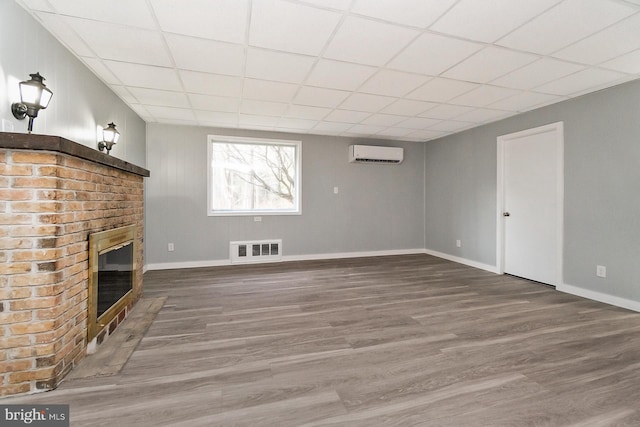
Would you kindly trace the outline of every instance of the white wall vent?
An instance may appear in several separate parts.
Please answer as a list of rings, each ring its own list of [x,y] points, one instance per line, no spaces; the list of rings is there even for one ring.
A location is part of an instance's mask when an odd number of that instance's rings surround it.
[[[230,241],[230,260],[232,264],[241,263],[253,263],[282,261],[282,239],[277,240],[238,241]]]
[[[398,164],[403,161],[403,148],[399,147],[367,146],[369,145],[349,145],[349,162],[368,163],[385,163]]]

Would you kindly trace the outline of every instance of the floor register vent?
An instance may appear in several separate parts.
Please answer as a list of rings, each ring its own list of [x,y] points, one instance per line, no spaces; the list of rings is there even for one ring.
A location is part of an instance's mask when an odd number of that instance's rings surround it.
[[[258,241],[234,241],[230,242],[230,259],[232,264],[269,262],[280,261],[282,258],[282,240],[260,240]]]

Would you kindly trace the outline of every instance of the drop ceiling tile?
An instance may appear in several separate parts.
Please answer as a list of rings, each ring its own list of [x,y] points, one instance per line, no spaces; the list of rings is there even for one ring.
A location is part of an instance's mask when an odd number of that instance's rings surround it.
[[[196,120],[194,113],[191,109],[185,109],[162,106],[155,106],[145,105],[146,110],[157,119],[170,119],[192,121]]]
[[[495,85],[518,89],[530,89],[541,85],[548,82],[579,71],[586,67],[580,65],[562,61],[551,58],[545,57],[510,73],[491,82]]]
[[[435,131],[450,132],[454,132],[463,130],[471,127],[477,125],[473,122],[457,121],[453,121],[449,120],[447,121],[443,121],[435,124],[429,127],[429,130]]]
[[[533,55],[490,46],[476,53],[462,62],[458,64],[446,72],[441,75],[444,77],[467,81],[482,83],[486,83],[536,60],[538,57]]]
[[[517,112],[527,111],[535,108],[564,100],[565,98],[559,96],[533,92],[524,92],[489,105],[492,108]]]
[[[141,104],[150,105],[175,107],[180,108],[190,108],[190,104],[186,95],[182,92],[177,92],[143,88],[130,87],[129,90]]]
[[[242,79],[238,77],[204,73],[198,72],[181,70],[179,73],[187,92],[209,95],[226,96],[239,97],[242,91]]]
[[[300,83],[304,80],[316,60],[312,57],[304,56],[293,54],[250,48],[247,54],[246,77],[264,80],[270,80],[289,83]]]
[[[484,123],[489,121],[493,121],[513,115],[512,112],[480,108],[467,113],[461,115],[456,118],[456,120],[466,121],[470,122],[479,123]]]
[[[361,65],[322,59],[314,67],[306,81],[307,85],[346,90],[355,90],[364,83],[367,79],[373,75],[376,69],[372,67]]]
[[[166,124],[182,126],[198,126],[199,124],[198,120],[192,119],[183,119],[163,118],[157,121],[160,123],[165,124]]]
[[[387,128],[383,126],[367,125],[361,124],[357,124],[348,129],[347,133],[356,133],[362,135],[368,135],[375,134],[386,129]]]
[[[104,64],[99,58],[85,57],[81,58],[85,63],[93,72],[95,74],[105,82],[104,83],[117,85],[122,83],[118,79]]]
[[[589,90],[597,90],[606,87],[611,84],[615,84],[619,80],[625,77],[625,75],[617,72],[592,68],[565,77],[551,82],[536,88],[536,91],[558,95],[571,95]]]
[[[435,76],[439,75],[454,65],[468,57],[482,48],[481,44],[460,40],[453,38],[435,34],[425,33],[414,41],[395,58],[389,63],[389,68]]]
[[[491,104],[500,100],[520,93],[520,91],[512,89],[484,85],[480,87],[453,99],[451,103],[468,106],[482,107]]]
[[[473,110],[475,108],[471,107],[445,104],[441,104],[433,108],[428,110],[419,115],[421,117],[425,117],[435,119],[446,120],[454,118],[462,114]]]
[[[241,127],[264,126],[272,127],[276,125],[278,121],[278,117],[272,116],[258,116],[254,115],[240,114],[238,120],[238,125]]]
[[[458,3],[433,25],[430,29],[439,32],[490,43],[502,37],[562,0],[493,0],[489,1],[483,0],[463,0]]]
[[[414,116],[419,114],[429,109],[434,107],[439,104],[428,102],[411,100],[407,99],[402,99],[395,102],[382,110],[380,112],[391,114],[403,116]]]
[[[155,23],[152,15],[144,0],[111,0],[107,2],[79,0],[54,0],[52,3],[59,14],[124,25],[151,29],[155,29]]]
[[[114,91],[122,100],[128,104],[144,103],[144,101],[141,101],[132,95],[132,94],[127,88],[123,86],[111,85],[110,89]]]
[[[318,55],[323,49],[341,18],[341,14],[299,4],[292,3],[280,0],[261,0],[252,3],[251,24],[250,28],[249,43],[254,46],[311,55]]]
[[[198,121],[204,124],[211,126],[237,126],[238,120],[238,115],[234,113],[230,112],[221,112],[207,111],[195,110],[194,112]]]
[[[103,59],[162,66],[172,66],[171,60],[165,47],[164,41],[160,33],[152,31],[128,27],[123,27],[116,24],[105,23],[75,18],[67,18],[66,21],[73,30],[90,46],[97,56]]]
[[[315,106],[333,108],[337,107],[350,93],[345,91],[307,86],[302,86],[294,98],[294,103],[302,105]]]
[[[351,123],[356,124],[367,118],[370,114],[370,113],[354,111],[340,110],[333,110],[325,119],[325,121],[332,121],[346,123]]]
[[[635,15],[578,42],[558,52],[554,53],[554,56],[560,58],[581,63],[595,65],[611,59],[634,50],[640,48],[640,15]]]
[[[231,113],[238,112],[240,102],[239,98],[214,96],[198,94],[192,94],[188,94],[188,96],[191,104],[194,109],[218,112],[229,112]]]
[[[314,120],[321,120],[328,114],[333,110],[329,108],[318,107],[299,105],[290,105],[285,114],[283,116],[287,117]]]
[[[340,106],[341,109],[371,112],[377,112],[390,104],[396,100],[396,98],[386,97],[384,96],[356,93],[349,96]]]
[[[414,129],[426,129],[435,124],[439,122],[439,120],[430,119],[428,118],[414,117],[403,121],[397,124],[397,127],[400,127]]]
[[[313,120],[297,118],[286,117],[282,117],[278,122],[277,127],[279,128],[299,130],[309,130],[313,128],[318,122],[317,120]]]
[[[352,0],[298,0],[301,2],[307,4],[312,5],[323,8],[334,9],[344,11],[348,9],[350,5]]]
[[[235,43],[245,43],[245,35],[249,12],[247,0],[190,0],[187,8],[183,0],[151,0],[151,4],[155,12],[158,21],[163,31]]]
[[[286,110],[289,104],[268,101],[252,100],[242,100],[240,107],[240,113],[245,114],[254,115],[277,116],[281,116]]]
[[[105,66],[126,86],[143,87],[166,90],[179,91],[183,89],[175,69],[121,62],[109,61],[104,61]]]
[[[397,71],[383,69],[379,71],[364,84],[360,87],[359,91],[367,93],[400,97],[415,89],[429,80],[429,77]]]
[[[629,53],[602,64],[602,67],[622,72],[633,74],[640,74],[640,49]]]
[[[403,121],[408,118],[405,116],[401,116],[385,114],[375,114],[360,122],[363,124],[369,125],[373,125],[387,127],[393,126]]]
[[[405,136],[415,140],[419,140],[426,141],[439,138],[446,135],[447,132],[436,131],[424,130],[418,130],[420,131],[415,131]]]
[[[171,53],[174,59],[176,66],[181,69],[231,75],[242,75],[244,70],[244,61],[245,55],[243,46],[229,43],[208,40],[191,37],[167,34],[165,37]]]
[[[455,3],[455,0],[404,0],[400,2],[397,0],[357,0],[351,10],[354,13],[359,14],[395,23],[423,28],[427,28],[451,6]]]
[[[326,58],[341,60],[362,64],[378,66],[384,65],[413,39],[418,35],[417,31],[406,28],[351,16],[346,19],[341,25],[324,52]]]
[[[410,93],[407,98],[409,98],[435,102],[446,102],[455,97],[479,87],[477,84],[442,78],[435,78],[416,90]]]
[[[415,132],[415,130],[406,128],[389,127],[389,128],[383,130],[377,133],[377,135],[381,136],[394,137],[403,137],[411,133]]]
[[[526,51],[536,52],[542,54],[550,54],[598,31],[632,14],[636,11],[632,6],[613,0],[567,0],[517,29],[497,42],[500,45]]]
[[[324,122],[320,122],[314,126],[313,131],[316,132],[321,133],[325,132],[330,133],[339,133],[344,132],[354,125],[350,123],[326,122],[322,121]]]
[[[95,54],[87,45],[71,28],[64,19],[62,19],[57,15],[46,13],[36,13],[36,16],[47,29],[76,55],[81,56],[93,57]]]
[[[253,99],[280,102],[290,102],[296,93],[298,86],[294,84],[275,82],[266,80],[248,79],[244,79],[243,88],[243,98],[248,99]]]

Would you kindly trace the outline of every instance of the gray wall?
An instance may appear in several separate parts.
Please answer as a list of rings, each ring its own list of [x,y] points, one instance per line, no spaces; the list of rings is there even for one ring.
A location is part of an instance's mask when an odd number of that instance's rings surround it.
[[[449,137],[427,143],[425,147],[425,248],[492,265],[496,264],[496,153],[498,136],[558,121],[564,121],[565,147],[564,284],[640,302],[640,80],[550,106]],[[596,278],[595,273],[596,264],[607,266],[607,278]],[[455,239],[462,239],[463,248],[455,248]]]
[[[282,238],[284,256],[424,248],[423,194],[424,146],[420,143],[386,143],[405,147],[405,160],[401,165],[359,164],[348,163],[348,146],[356,141],[345,138],[305,135],[278,134],[254,131],[240,131],[170,125],[148,124],[148,167],[153,173],[146,183],[146,260],[148,264],[229,260],[229,241],[238,240]],[[280,138],[302,140],[302,215],[280,216],[262,216],[262,222],[254,222],[253,216],[227,217],[207,217],[207,138],[209,134]],[[167,252],[168,242],[175,243],[175,252]],[[385,141],[358,141],[364,143],[384,145]],[[333,194],[334,185],[339,187],[339,194]]]
[[[27,119],[19,121],[11,114],[11,104],[19,100],[18,82],[29,79],[29,74],[38,72],[45,77],[45,84],[53,91],[53,97],[48,108],[40,112],[34,123],[34,133],[61,136],[96,149],[96,130],[98,125],[104,127],[113,120],[121,134],[121,140],[110,153],[114,156],[145,167],[145,122],[129,108],[100,80],[49,33],[30,15],[12,0],[0,0],[0,100],[0,118],[5,126],[0,125],[0,130],[11,131],[5,124],[13,124],[13,132],[27,133]]]

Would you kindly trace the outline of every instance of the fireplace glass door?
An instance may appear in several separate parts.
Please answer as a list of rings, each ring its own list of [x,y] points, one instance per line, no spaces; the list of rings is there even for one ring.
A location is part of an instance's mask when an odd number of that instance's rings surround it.
[[[132,300],[133,291],[136,280],[136,264],[135,260],[136,248],[136,228],[134,225],[95,233],[89,235],[89,274],[88,316],[88,340],[90,341],[122,311]]]

